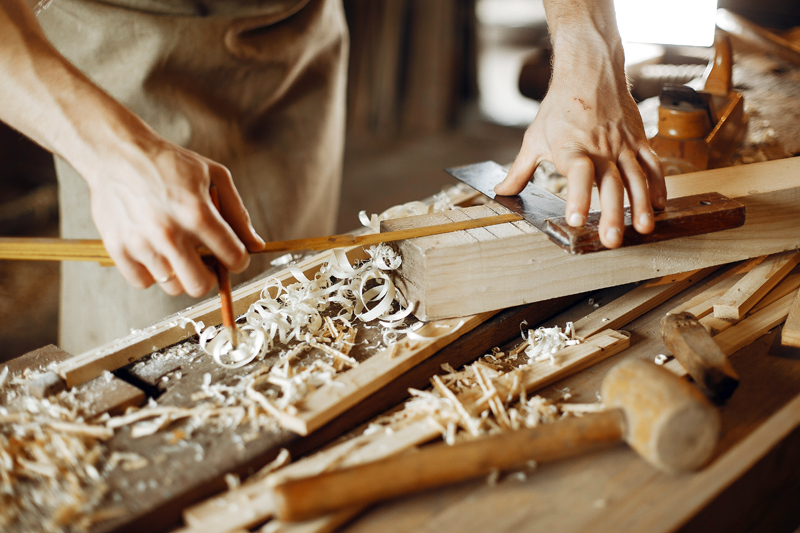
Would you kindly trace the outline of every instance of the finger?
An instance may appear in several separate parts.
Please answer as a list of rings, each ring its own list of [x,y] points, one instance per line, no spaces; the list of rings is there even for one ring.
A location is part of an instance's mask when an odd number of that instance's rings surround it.
[[[109,243],[105,243],[106,248],[115,265],[120,273],[127,282],[136,288],[145,289],[151,286],[155,281],[146,267],[131,256],[127,249],[115,246]]]
[[[494,188],[495,193],[500,195],[507,196],[515,195],[519,193],[525,188],[532,177],[541,160],[541,156],[533,140],[533,134],[530,129],[526,133],[520,150],[505,179]]]
[[[174,270],[165,257],[153,251],[150,259],[145,263],[152,277],[155,281],[165,292],[171,296],[176,296],[183,293],[184,289]]]
[[[592,187],[594,182],[594,165],[589,157],[581,153],[573,153],[558,161],[568,180],[567,195],[567,201],[565,211],[565,216],[569,225],[575,227],[582,227],[586,222],[591,202]]]
[[[650,197],[654,209],[663,210],[666,206],[667,192],[665,179],[661,163],[654,151],[648,145],[643,145],[638,151],[637,156],[642,168],[647,174]]]
[[[250,251],[257,251],[264,248],[265,242],[257,233],[252,225],[250,217],[236,188],[229,171],[224,167],[216,165],[211,169],[211,182],[217,186],[220,203],[220,210],[222,217]]]
[[[596,165],[596,176],[598,176],[598,186],[600,195],[601,215],[599,226],[599,236],[603,245],[611,249],[619,247],[622,243],[624,224],[624,189],[620,175],[615,165],[607,162]]]
[[[174,270],[177,280],[186,293],[195,298],[203,296],[213,288],[216,282],[216,277],[202,261],[197,251],[196,243],[177,243],[174,247],[162,252]]]
[[[652,232],[654,228],[653,212],[647,178],[632,150],[626,149],[620,155],[618,159],[618,168],[624,185],[627,190],[631,205],[632,224],[639,233],[646,234]]]
[[[207,197],[205,202],[196,206],[193,223],[194,233],[197,239],[209,249],[226,267],[230,272],[239,273],[245,270],[249,264],[250,258],[245,246],[224,219],[211,202],[211,198]]]

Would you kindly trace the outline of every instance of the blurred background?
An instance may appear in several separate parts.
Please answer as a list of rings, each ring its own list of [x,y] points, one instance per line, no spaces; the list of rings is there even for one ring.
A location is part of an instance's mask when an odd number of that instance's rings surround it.
[[[351,36],[345,165],[338,231],[345,232],[358,226],[357,211],[376,213],[397,204],[429,196],[454,182],[441,169],[445,167],[492,159],[504,165],[513,161],[525,130],[535,116],[549,82],[551,53],[543,5],[538,0],[344,0]],[[735,65],[734,84],[748,94],[751,116],[750,131],[763,136],[770,158],[800,154],[800,135],[794,135],[800,107],[800,30],[800,3],[795,0],[712,0],[701,7],[702,0],[684,1],[665,2],[677,22],[665,22],[664,13],[650,10],[658,28],[680,29],[703,13],[711,13],[711,26],[688,37],[702,40],[705,46],[626,43],[626,61],[633,93],[645,115],[651,116],[658,104],[654,100],[664,82],[685,83],[701,76],[712,54],[713,19],[719,7],[771,31],[791,44],[788,52],[762,53],[771,46],[744,31],[734,41],[734,51],[755,50],[760,54]],[[58,236],[57,186],[51,156],[0,122],[0,236]],[[0,362],[57,340],[58,264],[0,261]],[[618,11],[639,12],[646,2],[618,0]],[[778,98],[777,110],[759,109],[758,102]],[[761,148],[757,146],[748,157],[758,161]],[[789,113],[779,111],[782,106],[795,110]],[[774,143],[776,135],[787,142]]]

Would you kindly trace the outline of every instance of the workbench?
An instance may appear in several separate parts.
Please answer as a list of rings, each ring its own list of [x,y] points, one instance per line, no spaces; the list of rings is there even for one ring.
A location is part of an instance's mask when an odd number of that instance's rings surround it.
[[[697,473],[673,476],[659,472],[621,443],[587,455],[501,476],[496,483],[480,480],[412,496],[372,507],[343,526],[342,531],[649,531],[794,531],[800,524],[800,404],[800,350],[780,346],[780,328],[776,328],[730,356],[742,383],[729,402],[722,407],[722,438],[710,464]],[[288,449],[294,459],[359,436],[373,418],[393,409],[407,398],[409,387],[424,389],[445,362],[457,369],[498,347],[506,352],[520,343],[520,325],[562,325],[603,309],[639,286],[635,283],[506,309],[474,323],[471,330],[433,348],[424,358],[397,371],[386,384],[353,402],[343,411],[331,414],[305,437],[275,426],[255,435],[246,428],[214,426],[196,428],[189,436],[178,423],[150,436],[134,439],[125,427],[108,443],[111,451],[135,452],[149,459],[144,467],[115,471],[110,478],[109,504],[123,507],[123,513],[94,526],[92,531],[169,531],[179,526],[185,509],[225,489],[227,474],[250,475]],[[116,372],[116,379],[130,383],[164,406],[183,407],[209,374],[214,383],[232,384],[252,369],[227,370],[212,362],[173,325],[174,317],[167,317],[159,326],[112,344],[112,350],[133,362]],[[666,312],[697,295],[727,270],[722,267],[632,320],[613,325],[630,333],[630,347],[586,369],[548,385],[537,394],[555,401],[569,395],[572,402],[595,403],[601,381],[608,370],[620,361],[634,358],[653,360],[657,354],[668,353],[661,340],[658,324]],[[68,356],[54,347],[45,347],[8,364],[11,369],[36,368]],[[214,301],[201,303],[191,313],[212,323],[220,322]],[[239,288],[237,314],[252,302],[260,288],[255,285]],[[126,389],[116,408],[142,401],[135,390]],[[300,531],[302,526],[272,525],[282,531]],[[795,74],[775,71],[774,76],[791,77]],[[359,340],[374,341],[374,332]]]

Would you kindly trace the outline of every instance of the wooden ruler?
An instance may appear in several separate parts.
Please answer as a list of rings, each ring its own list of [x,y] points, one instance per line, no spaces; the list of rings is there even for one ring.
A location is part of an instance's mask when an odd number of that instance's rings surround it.
[[[447,233],[523,220],[520,214],[511,213],[436,225],[356,236],[352,234],[346,234],[293,240],[270,242],[261,250],[251,251],[251,253],[273,253],[306,250],[318,251],[351,246],[368,246],[376,244]],[[0,238],[0,259],[15,260],[84,261],[97,262],[104,266],[110,266],[114,264],[101,240],[45,238]],[[200,248],[201,255],[210,256],[211,252],[204,248]]]

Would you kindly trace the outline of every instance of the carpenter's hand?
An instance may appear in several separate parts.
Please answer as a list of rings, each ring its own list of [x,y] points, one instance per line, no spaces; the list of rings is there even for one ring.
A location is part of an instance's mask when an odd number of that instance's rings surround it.
[[[194,297],[202,296],[214,286],[217,278],[202,261],[197,248],[203,244],[232,272],[242,272],[249,264],[248,250],[259,250],[264,243],[251,226],[249,216],[226,168],[197,154],[166,142],[153,134],[145,136],[146,148],[142,149],[141,144],[126,146],[124,150],[104,158],[102,171],[86,181],[90,184],[92,216],[109,253],[126,280],[136,287],[145,288],[157,281],[170,296],[185,292]],[[209,189],[212,183],[218,188],[221,213],[216,210],[210,198]]]
[[[592,184],[596,183],[599,189],[601,210],[600,239],[607,248],[617,248],[622,242],[624,189],[630,200],[634,228],[641,233],[649,233],[654,229],[653,209],[664,209],[666,201],[666,189],[660,163],[648,144],[638,110],[626,86],[623,75],[615,75],[609,64],[600,64],[595,68],[554,70],[553,80],[536,118],[525,134],[521,149],[506,178],[494,190],[500,195],[513,195],[519,193],[529,181],[540,162],[544,160],[552,162],[560,173],[568,178],[568,193],[565,217],[571,226],[582,226],[586,221],[591,199]]]

